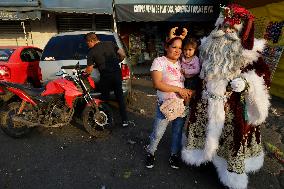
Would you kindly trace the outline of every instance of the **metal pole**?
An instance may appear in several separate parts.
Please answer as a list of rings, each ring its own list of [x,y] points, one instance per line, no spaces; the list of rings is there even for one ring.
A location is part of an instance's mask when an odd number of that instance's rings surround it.
[[[116,32],[117,34],[118,30],[117,32],[117,27],[116,18],[114,4],[114,0],[112,4],[113,12],[113,28],[114,32]]]
[[[26,45],[28,46],[27,34],[25,29],[25,25],[24,22],[21,22],[21,26],[22,25],[25,37]]]

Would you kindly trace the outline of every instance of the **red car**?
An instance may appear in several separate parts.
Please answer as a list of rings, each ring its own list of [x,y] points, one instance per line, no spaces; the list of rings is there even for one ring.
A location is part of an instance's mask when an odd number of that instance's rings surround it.
[[[40,87],[41,73],[39,66],[39,62],[42,52],[42,50],[36,47],[30,46],[0,46],[0,81],[6,81],[15,83],[26,84],[30,84],[36,87]]]

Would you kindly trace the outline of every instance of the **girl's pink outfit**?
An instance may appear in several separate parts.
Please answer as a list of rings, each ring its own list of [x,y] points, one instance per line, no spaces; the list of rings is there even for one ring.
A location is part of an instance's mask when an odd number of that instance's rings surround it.
[[[184,57],[181,58],[181,68],[184,70],[185,82],[184,81],[185,88],[195,90],[197,85],[198,85],[200,68],[199,58],[196,56],[194,56],[191,61],[186,61]],[[191,75],[191,77],[187,77],[187,75]]]
[[[185,71],[185,75],[194,75],[199,74],[200,70],[200,66],[199,59],[197,56],[194,56],[191,61],[186,61],[184,57],[181,58],[181,66],[184,71]]]

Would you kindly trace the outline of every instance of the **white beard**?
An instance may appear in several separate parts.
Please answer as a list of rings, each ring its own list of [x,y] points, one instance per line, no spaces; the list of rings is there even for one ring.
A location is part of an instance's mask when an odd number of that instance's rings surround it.
[[[202,68],[200,73],[200,77],[205,80],[218,79],[222,79],[231,80],[238,76],[241,72],[241,68],[245,66],[244,58],[242,54],[243,50],[240,39],[237,33],[226,33],[221,30],[213,30],[204,43],[200,47],[200,59],[202,64]]]

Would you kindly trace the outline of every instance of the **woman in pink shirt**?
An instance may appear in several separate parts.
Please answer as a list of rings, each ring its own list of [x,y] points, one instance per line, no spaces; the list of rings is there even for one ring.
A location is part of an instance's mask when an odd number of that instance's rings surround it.
[[[147,168],[154,168],[155,153],[158,145],[167,128],[170,122],[165,117],[160,110],[160,106],[165,100],[175,98],[182,98],[186,101],[191,95],[191,91],[187,89],[184,89],[184,77],[181,72],[181,68],[179,59],[182,51],[182,39],[179,37],[174,37],[166,42],[165,48],[166,54],[165,56],[159,57],[154,60],[150,69],[153,82],[153,86],[157,89],[157,107],[155,119],[152,132],[150,138],[150,143],[147,147],[146,164]],[[182,131],[184,124],[184,117],[178,117],[171,121],[172,125],[172,134],[171,155],[169,161],[171,168],[179,168],[179,155],[181,148],[181,141]]]

